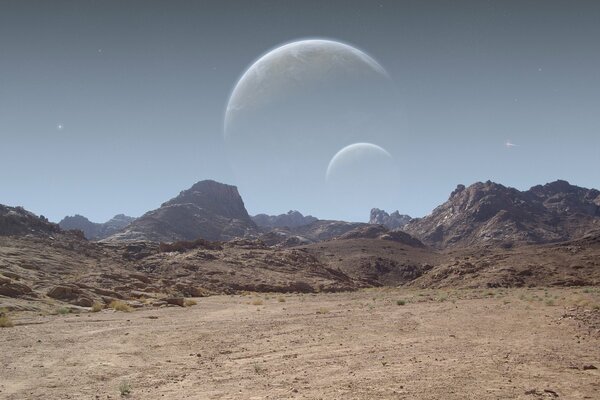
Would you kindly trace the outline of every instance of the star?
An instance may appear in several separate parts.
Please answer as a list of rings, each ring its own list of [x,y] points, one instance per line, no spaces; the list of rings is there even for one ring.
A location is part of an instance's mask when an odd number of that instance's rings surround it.
[[[56,128],[59,130],[63,130],[64,126],[62,123],[59,123]]]

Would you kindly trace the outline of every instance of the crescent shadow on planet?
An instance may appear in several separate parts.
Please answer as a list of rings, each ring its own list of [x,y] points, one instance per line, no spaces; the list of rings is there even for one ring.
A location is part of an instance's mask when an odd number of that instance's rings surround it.
[[[350,159],[363,157],[366,155],[374,155],[383,157],[393,159],[392,155],[382,147],[371,143],[354,143],[343,148],[336,153],[331,159],[328,165],[325,176],[326,181],[330,180],[331,175],[338,165],[339,164],[345,161],[353,161]]]

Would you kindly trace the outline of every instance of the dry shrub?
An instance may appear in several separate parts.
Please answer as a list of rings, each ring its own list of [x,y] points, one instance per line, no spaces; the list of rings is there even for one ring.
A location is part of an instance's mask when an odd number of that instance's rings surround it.
[[[192,306],[197,305],[197,301],[196,301],[192,299],[185,299],[184,301],[184,305],[185,307],[189,307]]]
[[[99,302],[95,301],[97,302],[94,302],[91,308],[91,311],[94,312],[98,312],[102,310],[103,309],[103,305]]]
[[[108,306],[108,307],[113,309],[116,311],[128,312],[132,311],[132,307],[130,306],[126,303],[122,301],[118,300],[113,300]]]
[[[283,297],[278,297],[278,302],[286,302],[286,299]]]
[[[319,308],[316,312],[318,314],[327,314],[331,311],[329,309],[323,307]]]
[[[14,325],[14,324],[11,319],[7,316],[6,315],[2,315],[1,317],[0,315],[0,328],[4,328],[13,327]]]
[[[254,299],[251,304],[256,306],[261,305],[265,304],[264,303],[262,299]]]

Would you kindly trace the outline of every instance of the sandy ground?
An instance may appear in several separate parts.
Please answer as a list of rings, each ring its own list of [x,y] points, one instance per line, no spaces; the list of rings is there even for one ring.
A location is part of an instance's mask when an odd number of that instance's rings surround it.
[[[198,299],[198,305],[185,308],[142,309],[129,313],[106,311],[76,315],[14,316],[15,327],[0,329],[0,399],[121,399],[119,387],[125,382],[131,387],[130,399],[534,399],[542,398],[600,399],[600,370],[582,368],[588,365],[600,366],[600,338],[575,319],[562,317],[573,310],[571,301],[579,289],[468,291],[414,291],[387,289],[335,294],[219,296]],[[595,289],[587,296],[597,300],[600,290]]]

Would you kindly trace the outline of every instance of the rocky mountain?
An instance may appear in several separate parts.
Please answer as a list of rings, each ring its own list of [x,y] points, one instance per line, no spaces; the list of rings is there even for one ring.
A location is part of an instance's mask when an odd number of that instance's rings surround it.
[[[134,221],[123,230],[105,239],[107,241],[130,241],[143,240],[168,242],[182,240],[193,240],[199,238],[210,240],[225,240],[257,233],[257,227],[248,214],[236,187],[209,180],[204,180],[193,185],[190,189],[182,191],[178,196],[162,204],[158,209],[150,211]]]
[[[43,216],[38,216],[33,213],[28,211],[21,207],[11,207],[0,204],[0,236],[25,235],[31,234],[34,235],[47,235],[60,232],[60,229],[58,225],[51,223]]]
[[[87,239],[92,240],[98,240],[103,239],[116,233],[124,228],[136,219],[122,214],[118,214],[108,221],[104,223],[95,223],[90,221],[85,217],[80,215],[68,216],[59,222],[59,226],[64,230],[81,230]]]
[[[285,214],[275,215],[259,214],[252,217],[253,220],[259,227],[272,228],[288,227],[293,228],[309,224],[319,220],[311,215],[304,216],[299,211],[291,210]]]
[[[460,185],[451,193],[448,201],[434,209],[430,215],[412,221],[404,227],[405,231],[419,238],[426,243],[439,248],[454,246],[493,245],[510,246],[516,243],[546,243],[570,240],[583,236],[587,232],[600,227],[600,191],[578,187],[561,180],[546,184],[535,186],[525,192],[489,181],[483,183],[479,182],[467,187]]]
[[[369,224],[383,225],[392,230],[401,229],[413,219],[410,216],[398,213],[400,211],[395,211],[390,214],[383,210],[376,208],[372,208],[370,214]]]
[[[274,228],[258,238],[271,247],[276,245],[286,247],[314,243],[329,240],[340,236],[359,227],[367,226],[369,224],[363,223],[355,223],[342,221],[326,220],[318,220],[307,225],[304,225],[293,228],[286,227],[284,228]]]

